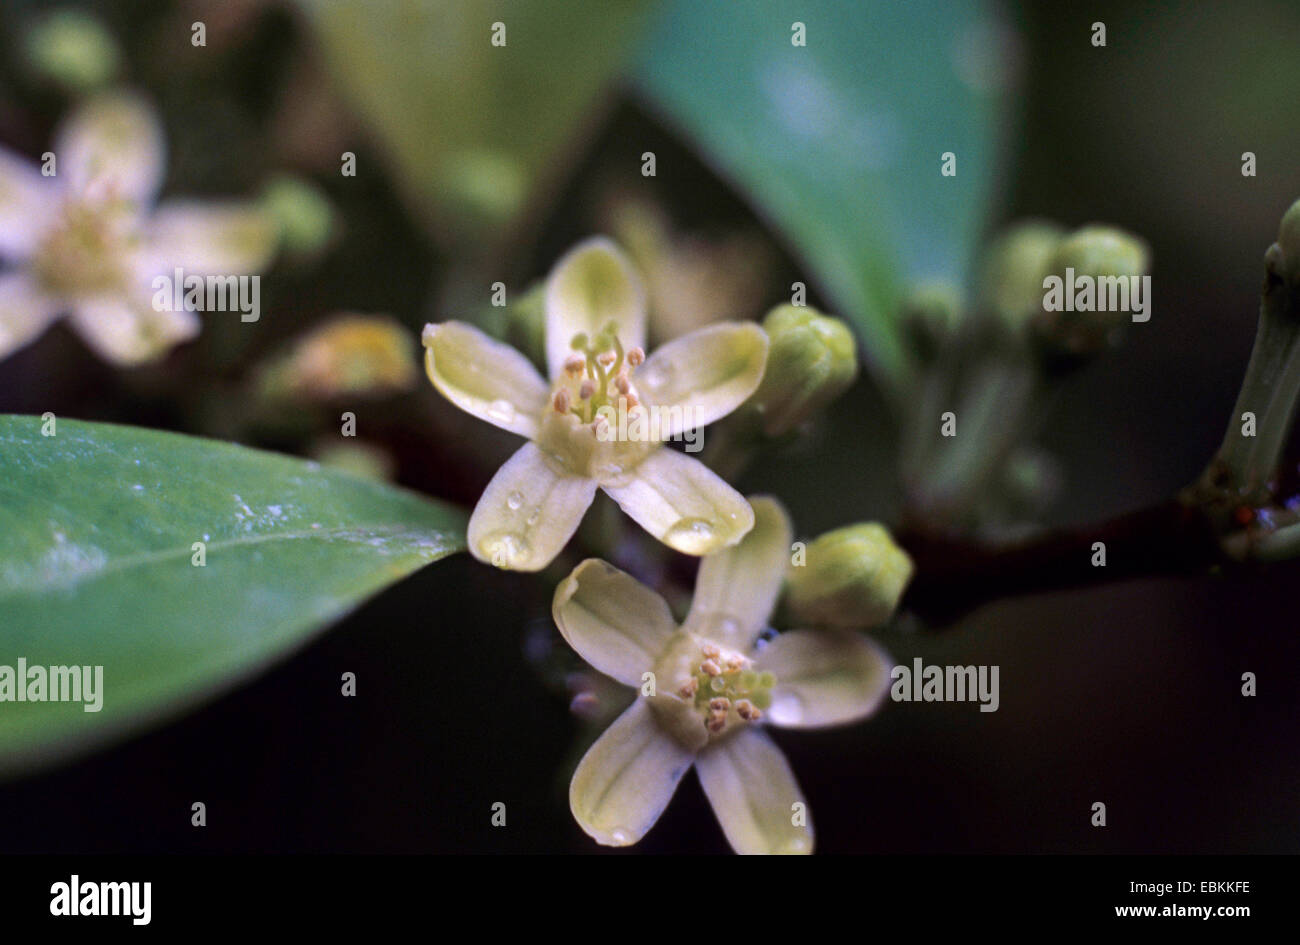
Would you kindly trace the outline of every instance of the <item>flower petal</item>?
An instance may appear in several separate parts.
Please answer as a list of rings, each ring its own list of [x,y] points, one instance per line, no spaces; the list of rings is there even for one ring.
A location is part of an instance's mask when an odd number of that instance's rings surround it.
[[[634,376],[638,390],[647,404],[658,407],[666,419],[659,424],[665,439],[711,423],[732,412],[753,394],[762,380],[767,358],[768,340],[764,331],[756,324],[748,322],[730,322],[707,326],[673,340],[655,350]]]
[[[604,674],[633,687],[641,687],[643,673],[651,670],[677,628],[667,603],[661,596],[629,575],[602,560],[588,559],[580,564],[556,589],[553,604],[553,616],[562,636],[587,663]]]
[[[37,167],[29,160],[0,146],[0,258],[11,260],[26,259],[33,253],[47,225],[53,221],[57,211],[57,185],[55,180],[42,177]]]
[[[780,727],[811,728],[849,723],[870,715],[878,708],[890,684],[891,663],[886,653],[866,636],[848,631],[817,631],[797,630],[779,634],[756,653],[755,670],[769,670],[776,676],[771,705],[766,714],[768,721]]]
[[[748,502],[735,490],[698,460],[667,448],[655,450],[631,472],[614,481],[602,483],[602,487],[632,519],[661,541],[680,552],[692,555],[706,555],[737,542],[754,526],[754,514]]]
[[[551,563],[573,534],[594,497],[596,485],[591,479],[569,475],[549,460],[533,442],[522,447],[500,468],[487,487],[473,511],[468,527],[468,543],[472,554],[480,560],[508,570],[537,571]]]
[[[547,405],[548,387],[527,358],[513,348],[492,338],[471,325],[454,321],[425,326],[423,337],[426,372],[434,385],[447,399],[462,409],[503,429],[531,438],[537,436],[540,415]]]
[[[659,727],[646,700],[639,698],[619,716],[591,747],[578,765],[570,785],[570,806],[574,817],[585,832],[603,845],[624,846],[638,842],[660,817],[694,758],[694,754]]]
[[[201,325],[198,315],[190,311],[157,311],[145,304],[136,305],[124,298],[104,296],[76,300],[70,315],[70,321],[86,343],[105,360],[123,366],[135,366],[161,357],[173,347],[198,335]]]
[[[0,360],[32,341],[52,323],[62,310],[58,301],[43,294],[25,274],[16,271],[0,274]]]
[[[57,156],[59,176],[68,182],[74,193],[91,193],[98,196],[116,195],[144,205],[152,203],[161,187],[165,168],[165,139],[155,111],[139,96],[121,93],[112,93],[97,97],[79,107],[58,130],[54,151]]]
[[[742,651],[748,650],[766,626],[779,596],[790,557],[793,534],[789,517],[781,504],[771,497],[750,498],[755,522],[753,529],[737,544],[702,559],[690,611],[684,625],[685,629]]]
[[[161,273],[170,277],[178,266],[188,275],[249,275],[261,272],[268,266],[275,252],[278,233],[273,218],[252,203],[173,200],[163,204],[148,218],[145,245],[141,262],[149,279]]]
[[[813,830],[806,802],[783,753],[761,728],[749,726],[706,747],[696,758],[699,779],[729,843],[739,854],[809,854],[813,847]]]
[[[646,299],[643,285],[631,262],[612,241],[604,237],[594,237],[578,244],[557,262],[548,278],[545,297],[546,315],[545,343],[548,368],[552,378],[560,377],[565,359],[571,354],[570,344],[576,333],[595,335],[611,320],[617,324],[619,339],[625,349],[644,345],[646,329]]]

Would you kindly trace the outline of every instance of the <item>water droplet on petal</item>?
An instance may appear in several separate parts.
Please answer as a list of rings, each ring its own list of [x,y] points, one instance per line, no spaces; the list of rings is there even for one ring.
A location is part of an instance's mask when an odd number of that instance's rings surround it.
[[[802,701],[795,693],[779,690],[773,693],[773,699],[768,714],[770,721],[774,724],[781,726],[791,726],[800,724],[804,717],[804,706]]]
[[[531,526],[537,524],[541,516],[541,511],[540,506],[533,508],[527,519],[527,524]]]
[[[620,828],[615,828],[610,835],[611,839],[615,845],[627,845],[633,842],[631,832]]]
[[[674,370],[669,363],[661,361],[648,362],[637,376],[638,382],[649,390],[659,390],[665,387],[672,379]]]
[[[491,419],[502,422],[512,422],[515,417],[515,411],[513,406],[509,401],[499,399],[490,403],[487,409],[487,414]]]
[[[792,854],[805,854],[810,852],[812,847],[810,839],[805,835],[801,835],[790,838],[786,844],[784,852]]]
[[[712,548],[715,542],[715,532],[711,523],[704,519],[686,518],[677,522],[668,530],[663,539],[666,544],[686,554],[702,555]]]
[[[498,568],[520,568],[529,561],[531,551],[525,540],[520,535],[504,532],[494,532],[483,539],[479,544],[479,548],[485,558]]]
[[[509,494],[507,498],[507,504],[510,510],[518,510],[521,506],[523,502],[523,496],[519,491],[514,491]]]

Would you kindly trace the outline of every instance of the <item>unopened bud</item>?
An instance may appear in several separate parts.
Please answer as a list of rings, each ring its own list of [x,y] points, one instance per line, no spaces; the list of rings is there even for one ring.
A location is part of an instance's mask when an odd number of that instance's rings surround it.
[[[1266,265],[1269,272],[1293,288],[1300,287],[1300,200],[1297,200],[1285,214],[1280,224],[1277,240],[1269,249],[1266,255]]]
[[[1044,276],[1048,273],[1051,260],[1065,234],[1064,229],[1051,222],[1029,219],[1003,231],[986,252],[979,284],[979,306],[1015,333],[1023,331],[1027,323],[1037,320],[1042,311]]]
[[[826,627],[873,627],[884,623],[891,617],[913,572],[913,564],[907,553],[896,544],[886,528],[876,523],[862,523],[844,527],[821,535],[806,546],[806,565],[790,568],[788,576],[788,603],[791,615],[796,621]]]
[[[304,255],[317,252],[326,246],[335,230],[335,212],[329,200],[319,188],[304,179],[283,175],[269,182],[262,193],[262,206],[278,227],[282,247],[289,253]]]
[[[1060,242],[1050,262],[1040,290],[1040,298],[1050,298],[1054,289],[1058,294],[1052,305],[1046,305],[1037,324],[1037,334],[1053,349],[1075,355],[1096,353],[1105,346],[1113,329],[1130,320],[1132,312],[1144,305],[1149,309],[1150,300],[1143,287],[1149,264],[1149,250],[1143,240],[1120,229],[1098,225],[1089,225],[1076,230]]]
[[[932,361],[946,342],[955,332],[962,315],[962,302],[959,292],[954,286],[944,283],[935,283],[916,287],[904,301],[901,308],[904,337],[915,356],[923,362]]]
[[[754,403],[762,415],[764,432],[770,436],[782,435],[818,413],[850,387],[857,376],[856,344],[851,330],[842,322],[806,306],[783,305],[773,309],[762,322],[770,342],[767,363],[762,383],[754,395]]]

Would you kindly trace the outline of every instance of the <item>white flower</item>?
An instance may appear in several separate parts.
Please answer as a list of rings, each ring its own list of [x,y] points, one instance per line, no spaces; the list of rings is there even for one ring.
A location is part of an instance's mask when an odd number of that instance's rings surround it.
[[[56,131],[51,177],[26,159],[0,146],[0,259],[7,265],[0,273],[0,359],[33,340],[59,316],[67,313],[74,328],[103,358],[126,366],[148,361],[199,332],[199,319],[193,311],[155,311],[153,279],[182,270],[186,276],[249,275],[265,266],[274,250],[276,234],[270,219],[250,205],[170,201],[154,206],[165,171],[165,143],[156,115],[139,97],[115,93],[93,99],[73,113]]]
[[[646,357],[643,351],[646,311],[643,287],[625,256],[608,239],[594,238],[579,245],[557,263],[547,282],[545,343],[550,382],[543,379],[524,355],[469,325],[455,321],[425,326],[426,371],[436,388],[459,408],[530,440],[501,467],[478,502],[468,526],[469,549],[479,559],[510,570],[535,571],[549,565],[571,537],[600,487],[654,537],[682,553],[701,556],[738,542],[753,525],[753,513],[744,498],[697,459],[664,447],[661,441],[715,421],[733,411],[754,392],[762,378],[769,342],[755,323],[719,323],[673,340]],[[658,438],[614,436],[607,423],[607,409],[629,416],[652,409],[669,421],[655,425]]]
[[[739,853],[811,853],[814,833],[808,807],[785,757],[763,729],[765,722],[781,727],[808,728],[843,724],[867,717],[880,703],[889,685],[889,660],[876,645],[857,633],[795,630],[781,633],[764,646],[756,645],[779,595],[789,559],[792,530],[786,513],[773,498],[754,498],[755,527],[738,545],[702,559],[694,600],[685,622],[678,628],[663,598],[625,573],[600,560],[587,559],[556,589],[553,618],[567,642],[595,669],[639,691],[636,701],[602,734],[579,763],[570,785],[570,807],[581,828],[601,844],[622,846],[636,842],[654,825],[692,764],[730,845]]]

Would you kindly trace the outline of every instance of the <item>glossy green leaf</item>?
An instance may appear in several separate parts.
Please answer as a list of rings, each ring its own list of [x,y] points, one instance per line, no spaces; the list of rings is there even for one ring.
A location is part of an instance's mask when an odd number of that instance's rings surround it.
[[[524,0],[457,0],[453,2],[415,2],[411,0],[298,0],[316,34],[330,72],[366,126],[375,133],[411,199],[441,237],[475,244],[499,240],[547,184],[561,184],[568,178],[562,160],[577,160],[576,138],[599,127],[594,119],[610,80],[618,76],[649,4],[643,0],[567,0],[563,4]]]
[[[456,509],[389,486],[321,468],[315,463],[209,440],[149,430],[59,419],[53,436],[44,436],[40,417],[0,416],[0,698],[0,770],[39,765],[167,715],[253,674],[386,585],[464,546],[465,515]],[[102,666],[102,709],[87,713],[84,691],[81,702],[16,702],[16,686],[5,692],[4,667],[17,669],[20,658],[29,666]],[[195,566],[195,542],[203,542],[205,566]]]
[[[979,0],[830,0],[794,5],[776,0],[673,0],[650,32],[635,71],[636,84],[650,105],[699,146],[714,167],[733,180],[790,244],[839,314],[852,318],[860,330],[867,363],[888,377],[906,370],[895,313],[902,288],[912,281],[943,279],[962,284],[994,195],[997,134],[1015,54],[1014,34]],[[956,155],[956,177],[941,176],[943,153]],[[803,24],[806,46],[797,46],[795,22]]]

